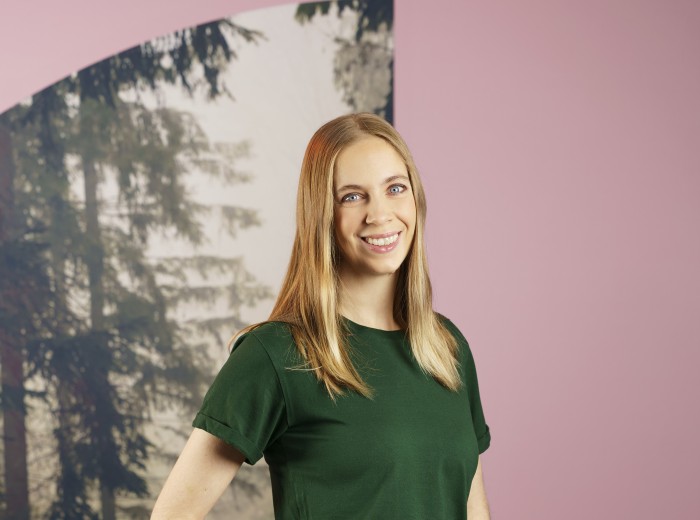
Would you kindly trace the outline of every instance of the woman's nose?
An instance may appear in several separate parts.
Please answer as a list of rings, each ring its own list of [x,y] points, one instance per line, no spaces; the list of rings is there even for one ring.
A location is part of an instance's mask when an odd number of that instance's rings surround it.
[[[368,203],[367,207],[366,224],[382,224],[391,220],[391,212],[389,202],[380,197],[373,197]]]

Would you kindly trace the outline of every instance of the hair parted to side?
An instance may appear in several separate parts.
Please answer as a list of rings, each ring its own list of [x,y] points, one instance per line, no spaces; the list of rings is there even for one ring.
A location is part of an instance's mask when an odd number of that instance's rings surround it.
[[[448,389],[456,392],[462,384],[458,370],[457,341],[432,309],[432,291],[425,249],[424,234],[427,207],[424,190],[408,147],[396,130],[385,120],[371,113],[360,113],[341,116],[328,122],[318,129],[309,142],[303,159],[298,187],[296,217],[297,227],[289,266],[276,302],[268,320],[244,328],[232,338],[231,344],[240,336],[270,321],[278,321],[287,323],[306,366],[295,369],[311,370],[324,385],[333,400],[347,388],[372,399],[374,393],[361,378],[350,360],[350,346],[346,339],[349,332],[337,308],[340,283],[337,273],[339,255],[334,238],[334,215],[333,178],[336,159],[341,151],[353,142],[368,136],[376,136],[388,142],[404,160],[415,200],[417,217],[414,238],[406,258],[399,269],[393,312],[396,322],[406,330],[413,354],[422,370]]]

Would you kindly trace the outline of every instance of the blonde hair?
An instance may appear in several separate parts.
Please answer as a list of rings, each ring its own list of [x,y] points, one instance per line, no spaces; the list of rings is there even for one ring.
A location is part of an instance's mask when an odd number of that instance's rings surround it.
[[[237,337],[274,320],[288,324],[299,352],[306,364],[305,370],[312,370],[325,387],[333,400],[347,388],[372,399],[374,393],[362,379],[350,360],[347,326],[338,311],[339,280],[337,270],[339,257],[334,238],[333,176],[336,159],[344,148],[362,138],[372,136],[382,138],[396,150],[405,162],[415,200],[417,218],[413,242],[406,258],[399,269],[393,309],[394,318],[401,328],[406,330],[413,354],[420,368],[446,388],[456,392],[462,384],[458,370],[457,342],[432,308],[432,292],[425,249],[424,234],[427,207],[424,190],[408,147],[396,130],[382,118],[370,113],[359,113],[338,117],[320,127],[308,143],[302,164],[297,197],[296,221],[297,227],[289,266],[276,302],[268,320],[244,328],[232,338],[231,345]]]

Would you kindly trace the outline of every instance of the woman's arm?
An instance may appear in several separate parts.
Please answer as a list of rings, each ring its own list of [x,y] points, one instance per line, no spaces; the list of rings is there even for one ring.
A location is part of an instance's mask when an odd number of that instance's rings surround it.
[[[469,520],[490,520],[490,513],[487,499],[485,491],[482,467],[480,458],[479,456],[476,472],[473,478],[467,504],[467,515]]]
[[[245,458],[242,453],[218,438],[201,429],[195,428],[166,481],[153,509],[151,520],[164,519],[204,519],[207,514],[233,479]]]

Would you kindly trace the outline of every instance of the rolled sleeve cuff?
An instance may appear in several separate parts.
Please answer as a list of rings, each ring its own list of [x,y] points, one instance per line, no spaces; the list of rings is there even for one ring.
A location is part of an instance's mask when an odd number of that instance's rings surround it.
[[[203,430],[219,438],[228,444],[239,450],[245,457],[245,462],[251,465],[255,464],[263,455],[260,449],[251,441],[238,431],[200,412],[195,417],[193,421],[192,426]]]
[[[477,438],[478,449],[479,455],[485,451],[489,448],[491,441],[491,437],[490,430],[488,426],[486,426],[486,430]]]

